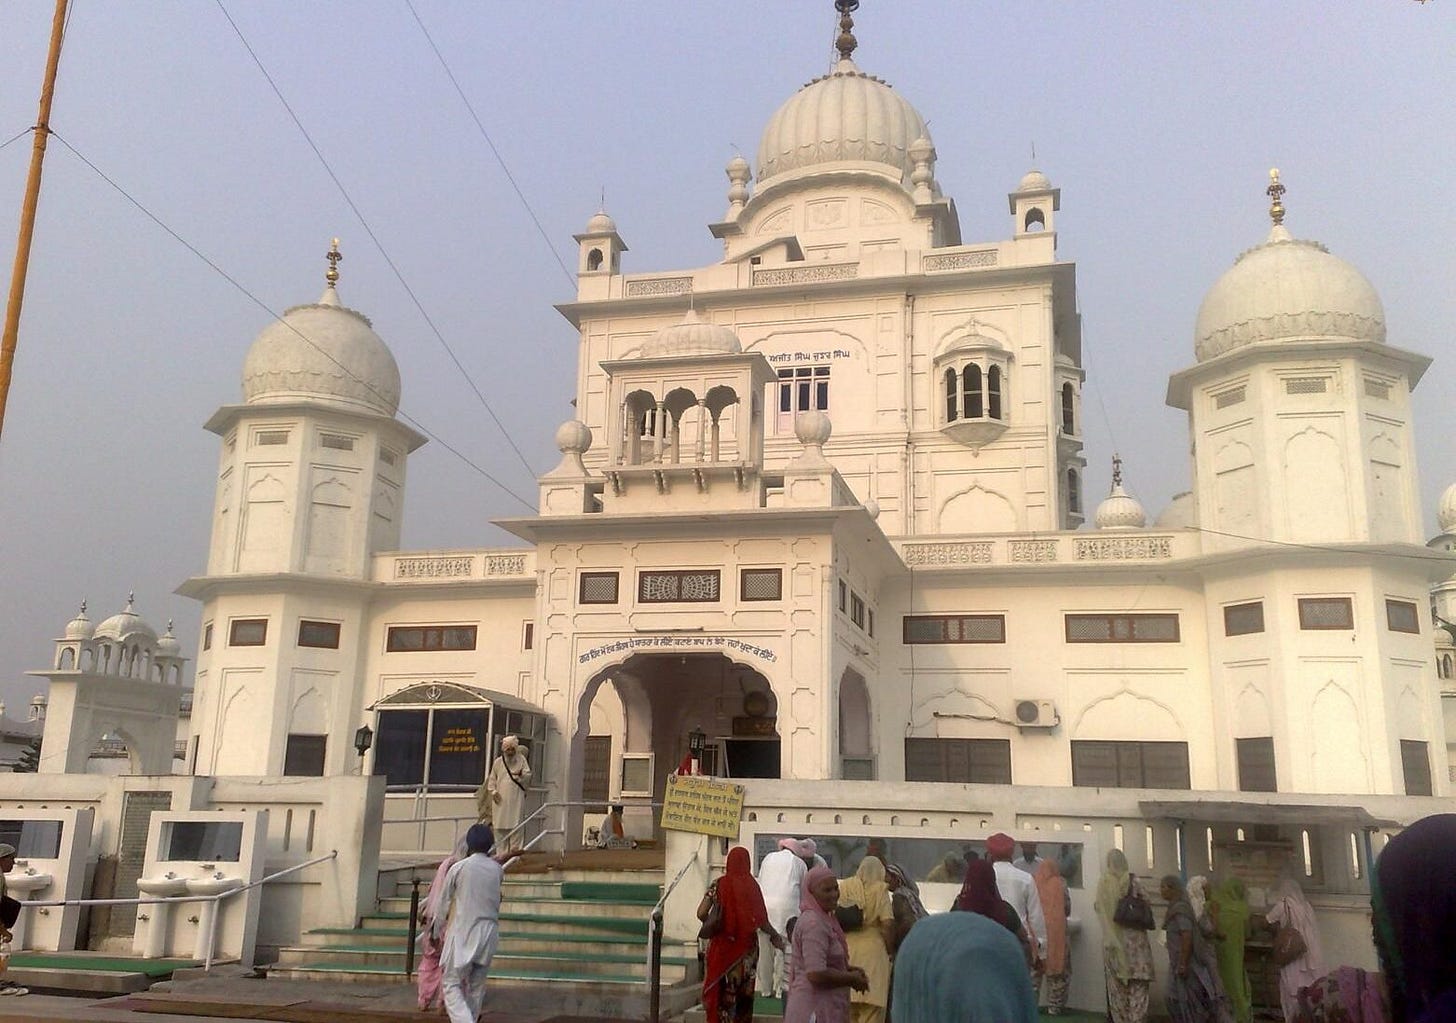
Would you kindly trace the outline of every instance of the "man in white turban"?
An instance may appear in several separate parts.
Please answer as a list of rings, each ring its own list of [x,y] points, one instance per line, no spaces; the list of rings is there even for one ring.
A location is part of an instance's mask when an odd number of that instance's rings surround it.
[[[481,788],[476,793],[480,819],[491,823],[503,851],[519,848],[523,837],[518,834],[511,837],[510,832],[520,823],[532,772],[526,752],[515,735],[509,735],[502,738],[500,745],[501,755],[495,758]]]

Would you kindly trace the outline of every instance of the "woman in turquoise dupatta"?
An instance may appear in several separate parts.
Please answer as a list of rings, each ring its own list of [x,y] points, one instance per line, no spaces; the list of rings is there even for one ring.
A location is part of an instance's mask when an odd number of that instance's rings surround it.
[[[1037,1023],[1039,1017],[1023,949],[1015,937],[999,923],[975,912],[935,913],[918,922],[901,945],[895,961],[892,999],[894,1023]]]
[[[1216,929],[1215,936],[1218,972],[1231,1005],[1236,1023],[1250,1023],[1252,1012],[1252,994],[1244,963],[1249,908],[1245,886],[1240,878],[1230,875],[1225,877],[1211,889],[1208,901],[1208,911]]]

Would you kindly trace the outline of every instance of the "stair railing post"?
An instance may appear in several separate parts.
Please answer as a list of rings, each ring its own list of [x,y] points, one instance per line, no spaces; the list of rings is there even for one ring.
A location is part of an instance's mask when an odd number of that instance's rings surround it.
[[[661,908],[655,908],[650,918],[649,988],[649,1023],[659,1023],[660,1015],[661,964],[663,915]]]
[[[407,979],[413,975],[415,963],[415,950],[419,917],[420,891],[421,879],[416,875],[412,880],[412,888],[410,902],[409,921],[405,954],[405,974]]]

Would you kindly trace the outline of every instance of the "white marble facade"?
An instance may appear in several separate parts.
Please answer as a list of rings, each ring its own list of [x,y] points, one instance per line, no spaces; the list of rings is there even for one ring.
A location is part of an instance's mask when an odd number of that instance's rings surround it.
[[[1456,553],[1421,536],[1410,396],[1431,361],[1388,340],[1379,297],[1355,267],[1284,228],[1277,186],[1272,228],[1211,287],[1167,401],[1189,414],[1192,489],[1154,522],[1119,482],[1105,502],[1082,489],[1082,343],[1074,267],[1057,259],[1058,188],[1034,169],[1011,190],[1004,238],[963,241],[954,201],[939,190],[933,141],[913,105],[846,55],[769,119],[755,169],[740,157],[729,163],[722,260],[706,267],[628,272],[619,225],[599,212],[581,234],[577,298],[560,308],[581,335],[573,393],[580,418],[557,431],[562,463],[541,477],[540,514],[502,523],[525,542],[515,549],[398,552],[408,455],[425,441],[396,417],[402,376],[384,343],[330,282],[322,298],[265,329],[245,358],[244,403],[221,408],[207,426],[222,439],[208,568],[183,588],[204,605],[192,724],[195,771],[209,774],[352,773],[359,726],[381,732],[366,765],[386,755],[379,702],[403,694],[475,693],[514,713],[541,713],[535,779],[556,799],[581,795],[591,738],[607,743],[610,794],[657,794],[695,727],[707,734],[717,769],[802,780],[865,778],[1182,788],[1230,796],[1247,787],[1363,797],[1451,790],[1429,595],[1456,574]]]

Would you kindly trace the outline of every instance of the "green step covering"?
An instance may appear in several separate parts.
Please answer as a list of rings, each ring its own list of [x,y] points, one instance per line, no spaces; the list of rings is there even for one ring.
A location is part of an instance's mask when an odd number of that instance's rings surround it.
[[[579,900],[636,904],[655,905],[661,895],[661,887],[655,884],[578,881],[563,881],[560,886],[560,897],[565,900]]]
[[[602,917],[578,914],[568,915],[503,913],[499,915],[502,921],[528,921],[536,923],[556,923],[626,934],[640,934],[645,937],[648,932],[648,920],[646,916],[639,918]],[[366,915],[365,919],[379,921],[408,921],[409,913],[374,913]],[[403,928],[364,928],[374,934],[407,934],[407,926]],[[326,929],[318,933],[338,933],[337,930]]]
[[[489,975],[491,980],[561,981],[584,983],[599,983],[641,985],[645,983],[641,977],[622,975],[576,974],[553,971],[533,971],[492,968]],[[323,962],[272,966],[269,970],[284,971],[306,971],[324,973],[355,974],[380,974],[397,975],[397,971],[384,970],[374,967],[348,963],[335,963]]]
[[[43,969],[90,972],[140,973],[153,978],[168,976],[176,970],[193,967],[198,962],[191,959],[152,959],[36,952],[17,952],[10,955],[9,969]]]
[[[581,934],[571,933],[545,934],[533,932],[502,930],[499,938],[503,942],[513,939],[601,945],[615,945],[642,948],[642,942],[630,937],[619,937],[597,934]],[[314,928],[305,933],[312,935],[341,935],[396,936],[402,939],[407,938],[407,928],[386,928],[370,929],[335,927]],[[664,947],[685,947],[695,943],[667,940]],[[360,946],[388,952],[388,945]]]
[[[634,964],[645,961],[645,949],[633,942],[631,953],[593,953],[557,950],[527,951],[498,949],[494,957],[495,961],[514,959],[544,959],[577,962],[605,962]],[[334,953],[381,955],[391,955],[404,959],[405,949],[363,945],[337,945],[327,947],[327,951]],[[687,965],[696,961],[696,957],[678,956],[664,953],[661,957],[661,962],[672,965]],[[308,946],[306,951],[324,951],[316,946]]]

